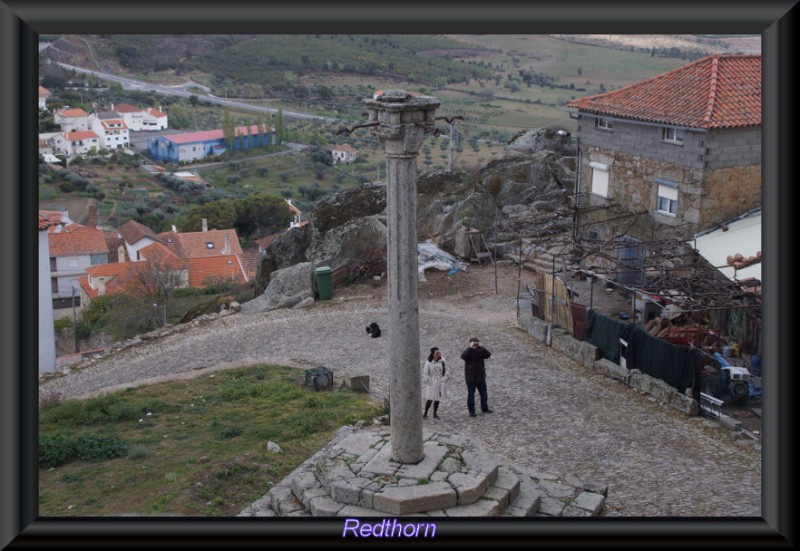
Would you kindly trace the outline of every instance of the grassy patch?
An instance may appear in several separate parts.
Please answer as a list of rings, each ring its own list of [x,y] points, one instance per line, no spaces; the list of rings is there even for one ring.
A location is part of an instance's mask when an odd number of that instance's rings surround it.
[[[344,389],[328,392],[315,392],[303,387],[303,370],[261,364],[191,379],[138,387],[85,400],[67,400],[50,404],[40,410],[40,456],[44,451],[47,461],[39,473],[39,513],[44,516],[180,515],[233,516],[265,493],[330,439],[337,428],[380,414],[367,396]],[[283,449],[279,454],[267,450],[266,445],[271,439]]]

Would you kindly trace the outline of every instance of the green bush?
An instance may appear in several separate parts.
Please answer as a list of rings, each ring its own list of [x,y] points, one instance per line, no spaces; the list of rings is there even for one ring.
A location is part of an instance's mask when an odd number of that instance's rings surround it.
[[[62,317],[54,321],[54,329],[57,334],[65,329],[72,328],[73,324],[72,320],[68,317]]]
[[[118,457],[123,457],[127,455],[128,451],[127,445],[117,437],[90,433],[79,436],[75,442],[75,447],[80,458],[86,461],[95,462],[102,461]]]
[[[39,435],[39,456],[38,458],[39,468],[48,469],[64,464],[75,458],[76,454],[75,442],[66,434],[62,433]]]

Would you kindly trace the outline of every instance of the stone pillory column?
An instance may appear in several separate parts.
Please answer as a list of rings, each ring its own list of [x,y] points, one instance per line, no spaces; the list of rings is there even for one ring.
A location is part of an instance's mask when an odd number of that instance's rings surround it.
[[[433,130],[435,110],[441,104],[436,98],[425,96],[413,96],[401,90],[390,90],[375,98],[363,100],[369,111],[369,124],[385,148],[387,160],[387,195],[388,227],[387,250],[389,322],[388,327],[389,347],[388,368],[390,372],[390,415],[392,459],[403,464],[417,464],[423,457],[418,299],[418,278],[416,212],[416,159],[425,134]]]

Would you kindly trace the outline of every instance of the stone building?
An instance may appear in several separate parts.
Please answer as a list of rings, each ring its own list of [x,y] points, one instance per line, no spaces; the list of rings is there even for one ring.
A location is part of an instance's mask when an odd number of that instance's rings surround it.
[[[573,100],[566,106],[578,123],[579,165],[576,233],[580,239],[610,242],[616,238],[631,243],[672,238],[689,239],[697,233],[761,205],[761,55],[710,55],[655,77],[612,91]]]

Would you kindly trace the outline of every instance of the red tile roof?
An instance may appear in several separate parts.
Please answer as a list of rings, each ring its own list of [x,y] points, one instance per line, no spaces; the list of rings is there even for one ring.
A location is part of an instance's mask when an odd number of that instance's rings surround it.
[[[157,109],[153,108],[148,108],[143,111],[145,111],[152,116],[158,118],[166,117],[167,115]]]
[[[86,268],[87,274],[93,278],[98,277],[105,277],[110,278],[105,283],[105,296],[124,292],[129,293],[136,293],[145,292],[147,273],[149,269],[149,264],[145,262],[128,262],[124,263],[102,264]],[[88,278],[82,278],[81,286],[92,299],[98,296],[99,292],[88,285]]]
[[[178,144],[193,143],[206,141],[223,139],[224,135],[222,129],[217,129],[213,130],[201,131],[168,135],[163,138]],[[238,135],[247,135],[247,126],[240,126],[235,129]],[[251,134],[255,135],[259,133],[258,125],[250,125]],[[266,126],[267,132],[273,132],[272,128]]]
[[[255,241],[262,249],[266,249],[269,245],[279,237],[279,234],[275,233],[277,234],[272,234],[264,237]]]
[[[123,239],[129,244],[134,244],[146,237],[148,237],[154,241],[158,241],[158,239],[154,232],[148,227],[141,224],[133,220],[130,220],[118,228],[118,232]]]
[[[139,251],[142,259],[155,264],[155,265],[164,267],[171,270],[176,270],[186,268],[186,263],[168,248],[160,243],[154,243],[143,248]]]
[[[57,114],[63,117],[85,117],[89,115],[81,108],[73,108],[71,109],[64,109],[57,112]]]
[[[45,218],[53,224],[60,224],[63,222],[62,218],[65,217],[65,212],[54,210],[38,210],[39,214]]]
[[[181,257],[187,259],[197,258],[216,257],[223,255],[223,250],[225,246],[225,235],[229,237],[230,250],[224,252],[226,254],[241,255],[243,251],[239,242],[236,230],[232,229],[225,230],[209,230],[205,232],[198,232],[176,233],[173,237],[173,244],[177,254]],[[214,246],[208,247],[209,241]]]
[[[48,234],[49,242],[50,256],[71,256],[104,253],[108,252],[105,239],[102,231],[95,228],[79,227],[73,231]]]
[[[123,119],[101,119],[101,125],[106,129],[128,129],[127,125]]]
[[[127,260],[126,256],[126,251],[124,245],[124,240],[114,231],[104,231],[104,238],[105,238],[108,250],[108,259],[109,263],[115,263],[122,260],[123,262]],[[123,258],[119,259],[119,248],[122,247]]]
[[[358,150],[348,144],[343,144],[339,145],[329,146],[329,150],[334,151],[342,151],[350,153],[358,153]]]
[[[250,249],[248,250],[244,250],[241,259],[242,265],[247,275],[247,278],[251,280],[256,277],[261,263],[261,255],[258,249]]]
[[[67,140],[72,142],[84,140],[89,139],[99,139],[99,136],[95,132],[91,131],[76,131],[74,132],[65,133],[64,135]]]
[[[49,219],[49,217],[42,215],[41,210],[38,216],[38,229],[41,231],[47,230],[49,227],[57,225],[60,223],[60,219],[57,221]]]
[[[122,103],[115,106],[112,110],[118,113],[128,113],[139,112],[143,110],[139,108],[126,103]]]
[[[50,91],[45,88],[39,85],[38,89],[38,93],[39,97],[48,97],[51,95]]]
[[[732,127],[757,126],[761,124],[761,55],[726,54],[709,56],[657,76],[613,91],[577,99],[568,103],[567,107],[590,113],[671,125],[708,129]]]
[[[189,286],[194,287],[203,287],[216,282],[232,281],[238,283],[244,283],[248,281],[238,257],[233,255],[213,257],[189,259]]]

